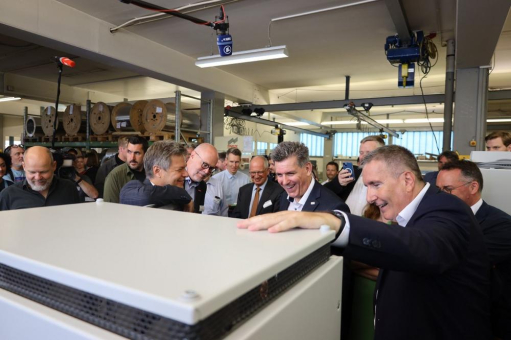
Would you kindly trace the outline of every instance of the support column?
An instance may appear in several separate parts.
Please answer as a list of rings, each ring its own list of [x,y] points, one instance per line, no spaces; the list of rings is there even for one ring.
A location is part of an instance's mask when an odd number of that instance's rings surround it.
[[[461,155],[469,155],[471,151],[483,151],[485,148],[484,138],[486,134],[487,101],[488,93],[488,78],[489,74],[487,68],[467,68],[465,69],[457,69],[456,80],[456,100],[454,130],[454,150],[458,151]],[[471,141],[476,141],[475,147],[470,145]]]
[[[446,71],[445,90],[444,116],[443,135],[443,145],[442,150],[446,151],[450,150],[451,144],[452,119],[453,107],[454,82],[455,60],[455,44],[453,39],[447,41]]]
[[[223,136],[224,128],[224,108],[225,96],[224,94],[212,91],[201,92],[201,98],[204,102],[201,102],[201,124],[200,131],[206,131],[209,133],[203,134],[206,142],[214,144],[214,137],[219,136]]]

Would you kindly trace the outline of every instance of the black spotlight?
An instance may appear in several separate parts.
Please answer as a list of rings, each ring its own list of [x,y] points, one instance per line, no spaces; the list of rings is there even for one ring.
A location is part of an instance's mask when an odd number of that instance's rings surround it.
[[[265,109],[263,108],[255,108],[254,111],[255,112],[257,117],[261,117],[265,112]]]
[[[373,106],[373,104],[371,103],[362,103],[361,105],[367,113],[368,111],[369,113],[369,111]]]

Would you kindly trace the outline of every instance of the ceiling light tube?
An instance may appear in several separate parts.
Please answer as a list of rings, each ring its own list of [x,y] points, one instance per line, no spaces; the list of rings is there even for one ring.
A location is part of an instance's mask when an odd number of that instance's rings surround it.
[[[487,119],[488,124],[489,123],[504,122],[511,122],[511,119]]]
[[[198,58],[195,65],[202,68],[219,66],[235,64],[258,61],[276,59],[288,57],[287,49],[285,45],[280,46],[270,47],[259,49],[236,52],[233,52],[231,56],[227,56],[223,57],[219,55],[207,56]]]
[[[424,123],[442,123],[444,122],[444,118],[430,118],[429,120],[424,118],[420,119],[405,119],[404,122],[405,124]]]
[[[304,122],[303,122],[284,122],[282,123],[290,126],[307,126],[311,124]]]
[[[346,125],[355,124],[358,122],[355,120],[346,121],[348,120],[342,120],[340,121],[325,121],[320,123],[323,125]]]
[[[404,121],[401,119],[386,119],[382,120],[377,120],[375,121],[381,124],[402,124]]]
[[[4,98],[0,98],[0,102],[13,101],[20,100],[23,98],[19,97],[2,97]]]

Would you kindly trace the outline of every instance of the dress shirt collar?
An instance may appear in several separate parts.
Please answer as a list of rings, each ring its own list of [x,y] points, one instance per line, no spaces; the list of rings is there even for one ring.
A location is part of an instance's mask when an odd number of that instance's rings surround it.
[[[227,169],[225,170],[223,171],[225,171],[227,176],[229,179],[236,178],[239,171],[238,170],[235,174],[231,174]]]
[[[414,199],[399,213],[396,219],[396,220],[400,226],[405,227],[417,209],[419,205],[430,186],[430,185],[431,184],[427,183],[424,187]]]
[[[311,177],[311,181],[308,188],[302,197],[299,201],[300,202],[295,202],[294,198],[289,197],[289,195],[288,194],[287,199],[291,202],[296,204],[300,204],[303,206],[307,200],[310,194],[315,183],[314,177],[312,175]]]
[[[265,187],[268,182],[268,177],[267,180],[258,188],[260,188],[260,192],[264,191],[264,189]],[[257,186],[254,182],[253,190],[255,193]]]
[[[472,210],[474,215],[476,214],[481,207],[483,203],[482,197],[480,200],[473,205],[471,207]]]

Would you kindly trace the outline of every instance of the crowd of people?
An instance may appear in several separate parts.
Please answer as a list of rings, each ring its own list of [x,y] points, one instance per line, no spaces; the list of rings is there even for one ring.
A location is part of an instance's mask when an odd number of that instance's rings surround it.
[[[0,154],[0,210],[20,209],[86,202],[100,198],[107,202],[176,210],[185,212],[239,218],[238,227],[253,230],[283,231],[293,228],[317,228],[328,224],[336,233],[336,239],[332,244],[332,252],[352,261],[353,268],[367,273],[368,277],[378,277],[375,298],[375,339],[511,339],[511,216],[482,200],[483,178],[476,164],[466,160],[460,160],[455,152],[446,151],[438,156],[438,171],[422,175],[414,155],[402,146],[386,145],[380,136],[368,136],[360,142],[358,164],[349,170],[332,161],[326,165],[327,180],[321,184],[315,175],[307,147],[299,142],[281,142],[272,152],[270,157],[256,156],[250,160],[248,176],[240,170],[242,152],[234,147],[221,153],[211,144],[185,145],[170,141],[158,141],[149,146],[146,138],[134,137],[119,139],[117,153],[99,163],[98,154],[92,151],[83,155],[80,150],[68,149],[65,157],[44,147],[36,146],[26,149],[19,145],[12,145]],[[487,151],[511,151],[511,134],[500,131],[487,135],[486,140]],[[349,267],[345,267],[345,285],[349,288]]]

